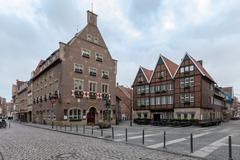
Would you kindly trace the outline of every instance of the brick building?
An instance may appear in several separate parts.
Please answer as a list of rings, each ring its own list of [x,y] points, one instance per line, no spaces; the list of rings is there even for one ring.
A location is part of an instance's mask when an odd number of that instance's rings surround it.
[[[3,116],[7,116],[7,111],[6,102],[6,98],[0,97],[0,117]]]
[[[115,89],[116,83],[117,61],[112,58],[97,26],[97,15],[89,11],[87,13],[87,25],[67,43],[59,42],[59,48],[55,51],[45,60],[41,60],[35,70],[33,71],[31,80],[32,86],[31,93],[33,101],[32,110],[33,122],[42,123],[49,123],[53,120],[57,123],[66,123],[75,122],[85,124],[95,124],[104,120],[106,120],[106,114],[110,112],[111,122],[115,124],[116,118],[116,103],[115,96],[116,98]],[[109,99],[110,101],[110,108],[106,108],[105,101]]]
[[[117,85],[116,90],[116,95],[120,100],[119,104],[120,106],[120,111],[119,116],[120,120],[129,120],[131,117],[130,116],[132,108],[131,105],[132,107],[132,89],[128,87],[126,87],[122,85]]]
[[[161,119],[184,119],[207,120],[223,119],[222,110],[225,104],[225,96],[223,91],[216,83],[204,67],[201,60],[197,61],[187,53],[183,58],[179,66],[162,55],[161,54],[154,71],[149,70],[142,67],[139,70],[133,84],[133,107],[137,114],[135,118],[150,119],[154,121],[158,121]]]

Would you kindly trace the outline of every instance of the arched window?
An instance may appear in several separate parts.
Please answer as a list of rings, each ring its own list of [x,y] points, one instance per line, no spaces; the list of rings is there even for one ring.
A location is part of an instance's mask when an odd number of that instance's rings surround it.
[[[74,109],[69,109],[69,120],[81,120],[81,110],[76,108],[72,108]]]

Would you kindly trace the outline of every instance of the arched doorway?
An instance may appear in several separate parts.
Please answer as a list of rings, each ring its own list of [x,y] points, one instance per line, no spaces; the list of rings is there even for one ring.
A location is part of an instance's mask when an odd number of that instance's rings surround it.
[[[92,107],[91,107],[88,112],[87,115],[87,124],[94,124],[97,122],[95,121],[97,112],[96,108]]]

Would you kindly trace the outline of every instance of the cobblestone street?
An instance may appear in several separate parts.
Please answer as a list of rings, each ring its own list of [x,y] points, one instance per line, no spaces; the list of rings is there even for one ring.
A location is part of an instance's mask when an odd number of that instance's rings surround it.
[[[126,159],[133,160],[137,159],[142,160],[152,160],[150,159],[159,160],[193,160],[194,158],[187,157],[183,156],[155,150],[146,149],[141,147],[129,145],[122,143],[117,143],[109,141],[98,139],[79,136],[62,133],[24,126],[19,124],[12,124],[11,128],[5,129],[0,129],[0,152],[3,154],[4,160],[28,160],[32,159],[53,160],[77,159],[96,160],[119,159],[125,160]]]

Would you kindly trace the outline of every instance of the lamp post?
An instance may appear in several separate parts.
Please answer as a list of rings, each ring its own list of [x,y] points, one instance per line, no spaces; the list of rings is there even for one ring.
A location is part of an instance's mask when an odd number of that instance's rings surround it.
[[[53,106],[56,101],[58,98],[59,97],[55,94],[52,96],[50,96],[50,100],[52,107],[51,116],[52,130],[53,128]]]

